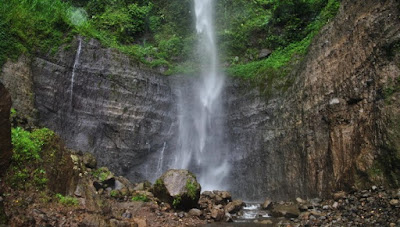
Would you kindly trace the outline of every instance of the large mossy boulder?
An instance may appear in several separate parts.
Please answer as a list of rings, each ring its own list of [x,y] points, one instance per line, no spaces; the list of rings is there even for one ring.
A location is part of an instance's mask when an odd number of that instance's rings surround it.
[[[6,89],[0,81],[0,175],[4,173],[7,169],[9,165],[12,155],[11,134],[10,113],[11,103],[11,99],[10,95]]]
[[[162,201],[170,204],[174,207],[178,209],[188,210],[192,208],[197,207],[199,198],[200,197],[201,187],[197,180],[195,176],[187,170],[183,170],[171,169],[166,172],[158,179],[156,181],[153,187],[153,194]]]

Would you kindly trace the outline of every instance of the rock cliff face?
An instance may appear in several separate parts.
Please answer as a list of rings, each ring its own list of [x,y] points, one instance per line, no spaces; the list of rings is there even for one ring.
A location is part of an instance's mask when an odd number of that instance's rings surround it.
[[[264,100],[254,90],[242,96],[238,94],[244,89],[233,89],[232,104],[239,103],[235,109],[240,111],[230,111],[232,141],[241,141],[236,148],[244,153],[242,160],[237,160],[236,168],[244,169],[252,173],[248,179],[249,185],[237,184],[256,198],[266,194],[278,198],[298,195],[313,196],[326,196],[334,190],[347,189],[354,185],[361,187],[369,183],[399,185],[399,112],[399,77],[400,73],[399,48],[400,34],[398,1],[370,1],[343,1],[339,14],[329,25],[325,27],[312,43],[308,54],[300,67],[289,76],[296,78],[293,86],[283,94],[278,93]],[[237,171],[233,179],[244,179],[243,173]],[[235,153],[236,157],[240,152]]]
[[[102,48],[98,42],[93,40],[88,42],[83,41],[79,59],[76,59],[75,47],[69,51],[61,51],[54,57],[37,57],[32,64],[32,68],[36,98],[36,103],[39,113],[39,122],[53,129],[63,137],[70,148],[92,152],[96,155],[101,165],[105,165],[119,174],[125,175],[136,181],[154,177],[157,170],[158,157],[153,157],[166,146],[173,144],[171,129],[175,122],[176,115],[172,105],[174,101],[168,78],[154,73],[142,70],[126,56],[110,49]],[[75,72],[73,86],[71,77],[73,71]]]
[[[0,168],[0,177],[8,167],[11,159],[12,153],[11,136],[10,113],[11,103],[11,99],[10,95],[2,83],[0,81]]]
[[[12,106],[17,112],[19,117],[23,119],[25,124],[31,125],[35,123],[36,115],[37,113],[34,107],[34,96],[32,74],[29,57],[21,56],[17,62],[13,62],[9,61],[4,65],[1,71],[0,78],[4,85],[9,90],[11,97],[13,101]]]
[[[224,94],[227,130],[231,143],[231,162],[233,166],[230,182],[233,193],[247,199],[260,200],[268,196],[277,199],[299,196],[328,196],[332,191],[349,188],[354,185],[361,187],[369,183],[399,185],[400,164],[400,102],[399,92],[400,84],[400,37],[399,2],[394,0],[380,1],[356,1],[344,0],[338,16],[322,30],[314,40],[306,57],[287,78],[295,82],[285,92],[274,89],[267,97],[259,88],[244,80],[230,78]],[[40,56],[25,64],[32,72],[36,107],[38,111],[38,122],[58,132],[70,148],[93,152],[101,164],[105,165],[118,174],[124,175],[134,181],[146,179],[155,180],[168,166],[169,160],[173,159],[177,135],[177,98],[181,87],[190,86],[190,79],[177,76],[166,77],[142,69],[127,57],[113,50],[104,48],[95,41],[82,41],[81,52],[78,59],[76,53],[79,43],[78,38],[70,50],[62,50],[54,56]],[[13,73],[3,71],[2,79],[14,77]],[[75,75],[72,84],[72,71]]]

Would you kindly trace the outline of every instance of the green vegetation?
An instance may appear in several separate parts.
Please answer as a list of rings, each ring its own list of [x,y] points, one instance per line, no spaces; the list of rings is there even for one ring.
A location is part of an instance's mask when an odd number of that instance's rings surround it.
[[[390,105],[391,103],[391,99],[390,99],[396,92],[400,92],[400,76],[396,78],[398,79],[392,80],[390,77],[386,87],[383,90],[383,94],[385,101],[386,104]]]
[[[11,108],[10,113],[10,120],[15,119],[13,118],[17,117],[17,111],[13,108]]]
[[[195,183],[190,180],[188,180],[185,186],[185,187],[187,191],[188,196],[192,199],[194,200],[196,197],[196,192],[197,187]]]
[[[13,151],[12,162],[10,168],[11,171],[9,177],[9,181],[12,187],[20,189],[24,189],[31,186],[42,189],[46,186],[48,180],[46,177],[46,171],[42,168],[43,161],[41,158],[42,149],[45,144],[49,143],[51,139],[55,136],[54,132],[46,128],[33,130],[31,133],[19,127],[12,129],[12,137]]]
[[[177,195],[173,200],[172,204],[174,208],[177,208],[181,203],[182,199],[180,195]]]
[[[109,168],[104,167],[100,167],[102,168],[97,169],[92,172],[92,175],[98,179],[98,180],[103,181],[107,180],[108,177],[113,175],[112,174],[108,169]]]
[[[110,192],[110,196],[113,197],[118,197],[119,193],[117,190],[111,190]]]
[[[56,197],[59,201],[62,204],[66,206],[78,206],[79,204],[79,203],[78,199],[70,196],[64,196],[58,193],[57,192]]]
[[[22,53],[27,55],[39,52],[44,53],[53,53],[64,43],[64,49],[70,49],[73,36],[79,34],[84,37],[98,39],[106,46],[115,48],[150,67],[162,66],[167,69],[166,74],[179,73],[189,73],[197,71],[199,58],[192,50],[196,42],[192,12],[193,8],[193,0],[124,0],[120,1],[108,0],[0,0],[1,7],[0,12],[0,66],[8,59],[15,59]],[[216,2],[216,27],[220,50],[223,55],[222,61],[233,66],[226,71],[231,75],[244,77],[267,76],[271,74],[283,76],[288,71],[282,69],[305,54],[309,45],[322,26],[328,22],[336,13],[340,4],[340,0],[290,0],[286,1],[272,0],[222,0]],[[264,48],[270,49],[273,53],[268,59],[257,60],[259,51]]]
[[[276,48],[274,52],[266,59],[249,63],[239,64],[228,69],[228,73],[235,76],[248,77],[254,77],[255,75],[264,77],[273,76],[284,76],[287,72],[283,68],[288,65],[291,61],[295,61],[306,53],[311,41],[318,32],[336,13],[340,5],[340,2],[336,0],[329,0],[321,10],[314,20],[309,19],[311,23],[305,24],[299,21],[303,18],[299,15],[295,14],[293,19],[299,23],[293,26],[287,15],[289,14],[285,14],[283,19],[278,16],[282,14],[281,10],[291,10],[295,11],[297,6],[294,1],[290,4],[291,1],[285,1],[280,4],[276,4],[272,12],[275,17],[271,18],[271,24],[272,28],[284,24],[283,28],[287,29],[280,36],[276,35],[271,35],[266,39],[271,40],[266,43],[266,47],[272,48]],[[322,3],[327,1],[300,1],[304,6],[298,8],[301,9],[306,8],[305,12],[311,10],[311,5],[315,2],[320,2],[316,5],[324,5]],[[291,33],[294,33],[293,29],[303,31],[295,37],[290,36]],[[290,8],[280,9],[282,7],[288,7]],[[285,27],[289,25],[289,29]]]
[[[65,35],[71,28],[71,24],[68,20],[66,14],[67,8],[64,3],[60,1],[44,0],[0,0],[0,29],[0,66],[4,63],[7,58],[16,59],[21,53],[28,54],[33,53],[36,51],[43,51],[45,52],[54,48],[53,51],[64,42],[70,41]]]
[[[139,201],[148,202],[149,200],[149,199],[146,195],[142,194],[138,194],[138,195],[133,196],[131,200],[134,201]]]

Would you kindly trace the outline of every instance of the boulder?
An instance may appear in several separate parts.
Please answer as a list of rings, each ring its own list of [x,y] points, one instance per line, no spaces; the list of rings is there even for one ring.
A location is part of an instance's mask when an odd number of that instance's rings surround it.
[[[143,181],[145,182],[138,183],[134,188],[135,191],[143,191],[148,189],[151,188],[151,183],[148,181]]]
[[[194,208],[192,209],[187,213],[191,216],[200,217],[202,215],[202,211],[198,209]]]
[[[88,168],[95,169],[97,166],[97,161],[93,154],[89,153],[87,153],[87,152],[83,154],[83,159],[82,157],[84,165]]]
[[[216,221],[220,221],[224,219],[225,215],[225,213],[223,209],[219,208],[214,208],[211,212],[211,217]]]
[[[282,217],[291,218],[295,218],[299,217],[300,213],[300,212],[296,204],[279,204],[275,205],[271,212],[272,216],[275,217]]]
[[[0,175],[4,174],[8,167],[12,156],[11,133],[10,115],[11,103],[11,96],[0,81]]]
[[[340,191],[333,194],[334,201],[335,200],[337,200],[346,198],[346,192],[342,191]]]
[[[263,59],[269,57],[269,56],[272,52],[271,50],[267,49],[262,49],[259,54],[258,57],[258,59]]]
[[[164,173],[160,178],[156,180],[152,190],[154,195],[162,201],[173,205],[175,208],[187,210],[196,207],[200,196],[201,187],[196,178],[193,174],[186,170],[171,169]]]
[[[242,209],[242,207],[246,204],[241,200],[235,200],[227,204],[225,208],[226,212],[231,213],[236,213]]]
[[[266,199],[264,203],[262,205],[262,209],[267,210],[271,209],[272,207],[272,201],[270,199]]]

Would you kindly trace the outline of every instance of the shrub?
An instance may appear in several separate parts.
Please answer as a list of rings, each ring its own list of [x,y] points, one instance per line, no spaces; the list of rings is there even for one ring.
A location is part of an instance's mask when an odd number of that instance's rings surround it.
[[[195,184],[190,180],[188,180],[186,184],[186,188],[188,196],[192,199],[194,200],[196,197],[196,190],[197,188]]]
[[[19,127],[12,129],[12,139],[13,149],[12,164],[10,168],[10,177],[9,175],[10,184],[15,188],[23,189],[29,186],[33,186],[39,189],[43,189],[46,185],[48,181],[45,170],[42,167],[43,161],[41,157],[43,147],[48,144],[54,137],[54,132],[46,128],[33,130],[32,132],[27,131]]]
[[[78,199],[73,197],[68,196],[64,196],[58,193],[57,192],[56,197],[59,201],[62,204],[68,206],[77,206],[79,203]]]
[[[131,200],[134,201],[139,201],[148,202],[149,200],[147,196],[142,194],[137,195],[133,196]]]

